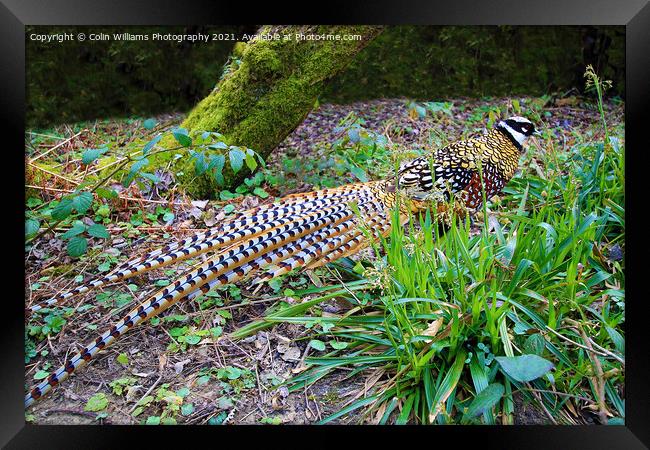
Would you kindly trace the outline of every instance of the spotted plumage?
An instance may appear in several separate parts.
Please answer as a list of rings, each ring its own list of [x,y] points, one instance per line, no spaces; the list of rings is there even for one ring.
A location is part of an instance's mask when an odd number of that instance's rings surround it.
[[[517,116],[499,122],[495,128],[486,134],[475,138],[455,142],[434,152],[430,157],[421,157],[403,164],[398,172],[398,186],[411,198],[422,200],[432,200],[440,203],[449,201],[452,195],[458,196],[465,206],[472,209],[482,206],[484,190],[486,199],[491,198],[502,190],[508,180],[512,178],[517,168],[524,138],[531,135],[535,132],[534,126],[527,119]]]
[[[262,282],[299,268],[315,268],[361,250],[372,241],[388,234],[391,228],[391,211],[398,205],[400,222],[405,224],[409,215],[448,201],[452,195],[459,196],[469,209],[481,206],[484,188],[486,199],[498,193],[515,172],[523,141],[522,136],[528,136],[534,132],[532,124],[524,118],[514,117],[498,123],[496,128],[483,136],[455,143],[434,152],[427,158],[418,158],[401,165],[396,180],[389,180],[350,184],[337,188],[287,196],[275,203],[263,205],[243,213],[210,230],[162,247],[119,265],[108,275],[97,279],[31,307],[30,312],[61,303],[81,293],[204,254],[210,254],[206,261],[150,296],[93,341],[68,358],[64,363],[30,391],[25,398],[26,407],[50,391],[126,332],[177,303],[193,299],[217,285],[224,285],[255,275],[254,283]]]

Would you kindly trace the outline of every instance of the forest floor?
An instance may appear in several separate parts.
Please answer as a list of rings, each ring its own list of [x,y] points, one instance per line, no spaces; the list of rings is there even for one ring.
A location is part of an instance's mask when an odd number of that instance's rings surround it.
[[[329,268],[286,276],[280,285],[265,285],[253,293],[245,282],[218,291],[218,296],[206,297],[211,303],[181,303],[163,314],[161,319],[135,328],[47,396],[25,411],[28,422],[39,424],[118,424],[163,423],[209,424],[316,423],[365,393],[368,376],[342,369],[298,391],[290,392],[282,383],[306,369],[306,358],[318,352],[310,345],[311,327],[297,323],[281,323],[242,339],[231,339],[230,334],[244,325],[263,317],[278,301],[289,305],[312,297],[308,294],[298,300],[291,293],[335,281]],[[117,183],[113,184],[121,199],[98,203],[90,215],[105,224],[111,236],[107,239],[91,239],[88,251],[80,259],[69,256],[60,234],[46,233],[25,248],[26,307],[75,286],[82,279],[89,280],[127,258],[214,225],[234,211],[244,210],[285,194],[384,176],[389,164],[377,164],[373,157],[359,160],[349,148],[342,123],[357,123],[363,130],[383,136],[394,145],[422,154],[453,140],[483,132],[492,112],[513,113],[511,97],[485,100],[453,99],[447,104],[432,104],[429,111],[398,98],[342,105],[321,105],[278,147],[251,188],[211,201],[187,198],[175,188],[173,176],[162,171],[156,184],[123,188]],[[63,362],[67,354],[91,340],[139,300],[200,259],[156,271],[79,296],[63,306],[27,319],[25,384],[27,389]],[[32,169],[26,180],[29,211],[77,187],[80,153],[109,141],[117,144],[143,136],[142,119],[119,119],[64,125],[48,130],[30,130],[26,136],[26,157]],[[577,139],[602,139],[598,110],[577,99],[547,99],[517,98],[523,106],[537,102],[543,123],[540,128],[552,130],[557,149],[570,148]],[[516,396],[515,424],[552,423],[548,413]],[[605,106],[609,128],[623,127],[624,103],[608,101]],[[325,313],[342,313],[351,307],[345,302],[332,300],[320,306]],[[363,418],[359,410],[336,419],[331,423],[358,423]],[[165,114],[154,119],[169,126],[181,123],[181,114]],[[576,423],[592,423],[592,416],[582,413]],[[356,257],[372,259],[370,252]]]

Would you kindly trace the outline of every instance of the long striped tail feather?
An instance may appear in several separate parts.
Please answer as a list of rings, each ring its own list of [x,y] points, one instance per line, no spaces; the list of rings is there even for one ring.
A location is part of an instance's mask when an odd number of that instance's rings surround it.
[[[184,240],[183,245],[160,252],[156,258],[164,258],[157,266],[137,257],[138,264],[113,275],[113,280],[124,279],[157,267],[162,267],[189,257],[181,250],[194,249],[194,255],[212,251],[217,252],[199,266],[180,276],[175,282],[151,295],[101,335],[74,355],[29,392],[25,398],[25,408],[46,394],[122,335],[140,323],[154,317],[180,301],[193,299],[218,284],[229,284],[269,268],[275,268],[262,274],[263,279],[270,279],[301,266],[317,267],[367,244],[358,228],[357,209],[370,224],[382,235],[390,228],[387,220],[388,214],[383,205],[367,184],[327,191],[328,198],[317,197],[319,191],[305,195],[296,193],[294,210],[287,210],[285,201],[280,207],[257,208],[245,218],[239,218],[216,229],[222,231],[246,222],[246,227],[218,237],[204,233],[204,238]],[[71,293],[67,298],[106,283],[109,276],[82,286],[86,290]],[[301,204],[309,203],[305,198],[313,198],[312,204],[300,208]],[[276,213],[279,208],[287,213]]]
[[[243,237],[255,235],[290,221],[297,216],[320,210],[326,206],[346,205],[350,200],[365,202],[371,199],[370,183],[348,185],[340,188],[288,196],[289,200],[279,206],[274,204],[260,206],[242,214],[238,217],[208,231],[166,246],[130,260],[118,266],[110,273],[103,277],[89,282],[30,307],[28,311],[33,312],[62,303],[71,298],[107,284],[124,280],[151,270],[165,267],[204,253],[217,250]]]

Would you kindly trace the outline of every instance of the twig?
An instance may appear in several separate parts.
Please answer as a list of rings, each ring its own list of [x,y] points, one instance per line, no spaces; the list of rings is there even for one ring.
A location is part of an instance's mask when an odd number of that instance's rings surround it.
[[[167,205],[169,204],[179,206],[188,206],[188,203],[180,202],[173,202],[162,200],[153,200],[122,196],[118,196],[119,200],[130,201],[143,202],[148,203],[163,204]],[[30,188],[49,191],[55,192],[70,193],[74,192],[73,190],[52,188],[48,187],[31,185],[25,185],[26,188]]]
[[[154,383],[145,393],[135,404],[127,414],[131,415],[139,405],[140,401],[144,398],[151,393],[151,392],[157,385],[161,380],[162,379],[162,375],[160,375],[156,381]]]
[[[598,358],[595,356],[590,355],[590,360],[591,360],[596,373],[596,377],[590,377],[596,388],[596,391],[599,409],[599,417],[602,425],[607,425],[608,420],[607,417],[608,412],[605,401],[605,383],[603,373],[602,366]],[[584,341],[592,350],[591,341],[586,334],[582,325],[578,323],[578,329]]]
[[[73,136],[63,141],[46,151],[35,157],[31,159],[31,162],[34,162],[39,159],[43,157],[51,152],[67,143],[73,139],[77,137],[88,130],[84,129]]]
[[[27,161],[28,165],[35,168],[36,169],[46,173],[50,175],[64,180],[75,185],[78,185],[79,183],[63,176],[47,170],[37,165],[32,163],[31,161]]]
[[[604,357],[608,356],[607,354],[594,350],[593,347],[589,347],[584,345],[582,345],[566,337],[554,330],[550,327],[546,325],[546,329],[550,331],[560,338],[565,340],[575,345],[588,351]]]

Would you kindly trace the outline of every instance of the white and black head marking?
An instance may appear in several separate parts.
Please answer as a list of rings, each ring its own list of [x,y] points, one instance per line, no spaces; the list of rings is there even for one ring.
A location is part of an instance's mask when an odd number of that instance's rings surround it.
[[[497,123],[497,128],[506,134],[506,135],[517,147],[521,151],[523,148],[523,144],[527,137],[533,135],[536,131],[534,125],[526,118],[518,116],[513,116]]]

